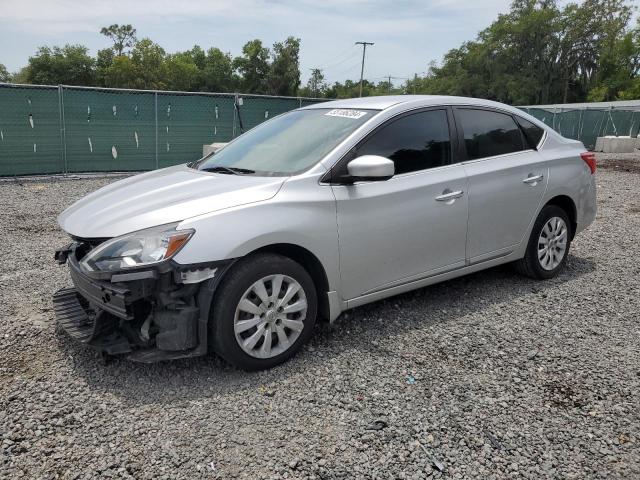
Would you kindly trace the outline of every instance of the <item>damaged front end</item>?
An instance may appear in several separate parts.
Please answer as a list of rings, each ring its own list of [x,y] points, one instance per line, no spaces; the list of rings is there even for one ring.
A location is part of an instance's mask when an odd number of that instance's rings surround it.
[[[89,253],[103,242],[79,239],[56,251],[56,260],[61,264],[68,263],[74,287],[58,290],[53,297],[54,310],[58,322],[69,335],[76,340],[109,355],[122,355],[133,361],[150,362],[203,355],[207,353],[209,311],[214,290],[223,272],[230,265],[229,261],[189,266],[181,265],[169,260],[144,267],[112,271],[89,271],[81,264]]]

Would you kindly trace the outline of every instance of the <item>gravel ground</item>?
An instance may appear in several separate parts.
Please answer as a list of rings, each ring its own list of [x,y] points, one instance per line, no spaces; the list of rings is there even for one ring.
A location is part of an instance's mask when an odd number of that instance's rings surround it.
[[[505,266],[420,290],[347,312],[333,326],[321,325],[310,344],[291,361],[270,371],[249,374],[232,369],[213,357],[142,366],[117,360],[104,366],[96,354],[76,344],[55,329],[50,294],[70,282],[65,269],[53,263],[53,250],[67,241],[55,224],[55,215],[75,199],[107,183],[114,178],[0,183],[2,240],[7,251],[0,259],[0,450],[1,478],[312,478],[316,479],[523,478],[640,478],[640,265],[640,174],[604,168],[599,171],[599,213],[597,222],[574,242],[566,271],[555,280],[540,283],[519,277]]]

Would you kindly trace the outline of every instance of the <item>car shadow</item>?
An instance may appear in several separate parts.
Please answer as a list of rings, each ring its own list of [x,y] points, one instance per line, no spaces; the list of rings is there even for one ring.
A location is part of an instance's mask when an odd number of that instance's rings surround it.
[[[57,335],[60,348],[73,372],[83,379],[90,388],[106,394],[115,395],[126,405],[166,404],[176,402],[194,401],[244,390],[260,391],[268,395],[270,388],[292,377],[305,377],[320,364],[347,351],[359,350],[364,353],[381,349],[356,332],[365,329],[371,338],[386,338],[441,322],[453,322],[467,315],[487,310],[491,306],[536,293],[544,299],[546,291],[566,282],[571,282],[597,269],[594,259],[570,255],[563,273],[552,280],[539,282],[517,275],[510,266],[500,266],[389,298],[345,312],[334,324],[319,324],[310,342],[294,358],[282,365],[263,372],[245,372],[233,368],[217,357],[209,356],[148,364],[139,364],[117,358],[105,363],[97,353],[76,343],[58,330]],[[383,320],[389,318],[397,319],[391,323]]]

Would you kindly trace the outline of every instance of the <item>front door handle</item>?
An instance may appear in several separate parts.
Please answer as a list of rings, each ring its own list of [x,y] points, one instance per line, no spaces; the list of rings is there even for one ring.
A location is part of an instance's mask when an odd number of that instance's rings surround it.
[[[544,177],[542,174],[535,176],[531,175],[529,176],[523,180],[523,183],[533,186],[537,185],[537,183],[541,181]]]
[[[435,198],[435,200],[441,202],[445,202],[449,204],[453,203],[455,200],[463,196],[464,192],[462,190],[458,191],[453,191],[446,189],[443,193]]]

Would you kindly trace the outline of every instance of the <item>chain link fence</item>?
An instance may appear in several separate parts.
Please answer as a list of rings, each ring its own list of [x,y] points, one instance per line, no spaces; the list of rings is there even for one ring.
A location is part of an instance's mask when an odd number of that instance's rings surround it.
[[[228,94],[109,89],[85,87],[0,84],[0,176],[86,172],[129,171],[151,170],[201,158],[203,144],[229,141],[245,131],[272,117],[293,109],[319,102],[325,99]],[[597,137],[609,135],[637,137],[640,129],[640,101],[533,106],[518,107],[542,121],[566,137],[581,140],[589,150],[594,148]]]
[[[589,149],[594,149],[597,138],[610,135],[637,137],[640,132],[640,100],[634,101],[607,102],[559,105],[531,106],[518,107],[542,121],[565,137],[580,140]]]
[[[318,99],[251,95],[130,90],[64,86],[43,86],[0,84],[0,176],[86,172],[127,171],[150,170],[195,160],[202,156],[202,145],[217,142],[226,142],[267,119],[290,110],[322,101]]]

